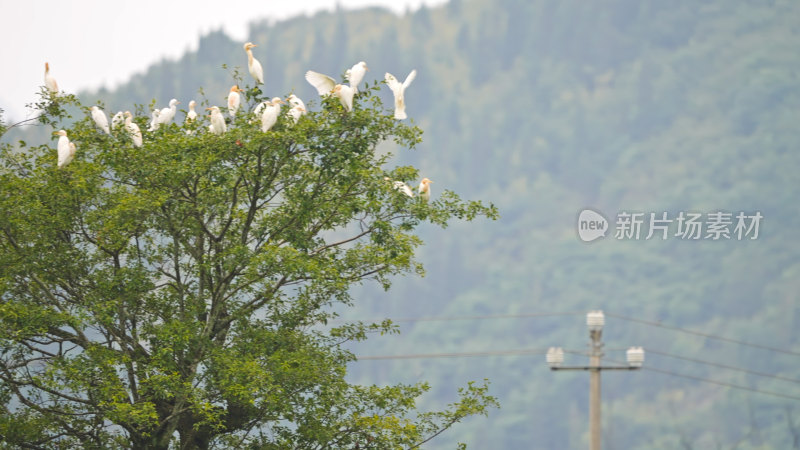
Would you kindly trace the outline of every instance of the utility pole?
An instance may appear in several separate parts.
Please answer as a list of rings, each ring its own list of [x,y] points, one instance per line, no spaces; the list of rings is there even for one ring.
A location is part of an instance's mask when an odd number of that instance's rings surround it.
[[[601,366],[601,360],[603,353],[602,331],[604,324],[604,312],[599,311],[590,311],[587,315],[587,325],[590,337],[590,358],[588,366],[562,366],[564,359],[564,350],[559,347],[551,347],[548,351],[546,357],[547,361],[552,371],[563,370],[578,370],[589,371],[590,377],[589,421],[590,425],[590,450],[601,450],[601,393],[600,372],[606,370],[635,370],[640,369],[644,361],[644,350],[640,347],[630,347],[626,353],[628,366]]]

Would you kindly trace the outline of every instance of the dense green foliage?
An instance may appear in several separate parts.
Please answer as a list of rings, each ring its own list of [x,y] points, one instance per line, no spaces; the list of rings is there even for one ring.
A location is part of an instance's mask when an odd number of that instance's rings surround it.
[[[507,313],[578,312],[571,317],[403,323],[402,333],[352,347],[358,354],[399,354],[544,348],[554,344],[581,351],[587,338],[581,314],[592,308],[800,352],[800,247],[794,234],[799,227],[800,113],[800,5],[791,1],[712,0],[708,1],[453,0],[443,7],[423,8],[400,17],[378,9],[327,13],[275,23],[254,23],[251,30],[271,93],[295,92],[303,98],[313,98],[313,89],[297,81],[308,68],[334,74],[362,59],[372,67],[366,79],[381,79],[384,69],[400,77],[415,67],[420,74],[406,93],[409,113],[426,132],[420,152],[398,154],[397,163],[413,165],[437,184],[473,197],[495,199],[504,216],[497,223],[419,229],[425,245],[417,250],[428,276],[398,280],[388,294],[367,287],[353,291],[357,309],[347,317],[450,317]],[[795,400],[646,371],[603,376],[605,448],[797,448],[800,424]],[[355,362],[349,366],[351,379],[367,383],[413,382],[423,377],[436,387],[489,377],[504,409],[469,425],[462,435],[430,444],[450,449],[458,438],[482,448],[586,448],[586,384],[584,374],[549,373],[540,355],[535,356]],[[575,233],[577,211],[591,205],[612,220],[617,212],[762,212],[764,219],[758,240],[686,241],[675,239],[582,243]],[[228,75],[219,69],[219,58],[244,67],[242,46],[221,33],[211,33],[179,61],[163,61],[116,91],[84,94],[119,110],[132,102],[192,98],[200,85],[219,103],[228,89]],[[605,337],[609,361],[623,357],[615,350],[629,345],[799,379],[797,357],[714,341],[609,317]],[[797,397],[800,392],[793,383],[650,354],[645,366]],[[450,390],[442,388],[431,402],[447,401]]]
[[[483,385],[469,383],[450,407],[442,411],[417,410],[414,402],[429,388],[424,382],[387,386],[347,384],[345,367],[354,357],[341,345],[395,330],[390,321],[329,326],[335,307],[352,306],[349,287],[372,279],[387,289],[394,275],[423,271],[413,254],[422,241],[413,232],[424,222],[445,226],[452,218],[496,217],[495,207],[460,200],[451,190],[428,202],[399,193],[388,179],[416,180],[417,170],[408,166],[388,170],[389,153],[376,151],[378,144],[390,139],[403,149],[419,144],[421,129],[401,124],[384,111],[375,86],[359,94],[355,109],[347,114],[335,97],[324,98],[321,110],[304,115],[296,124],[285,115],[271,131],[263,132],[249,110],[264,99],[257,87],[249,91],[249,105],[230,120],[228,131],[220,136],[207,131],[207,120],[166,125],[145,134],[144,146],[136,147],[124,126],[107,135],[99,130],[74,95],[44,96],[38,106],[41,126],[66,130],[79,149],[73,163],[58,168],[54,149],[48,145],[13,147],[4,143],[0,155],[0,300],[0,393],[4,406],[0,415],[0,435],[8,446],[115,448],[404,448],[420,445],[471,414],[483,414],[496,403]],[[81,112],[70,125],[67,105]],[[139,128],[148,128],[140,116]]]

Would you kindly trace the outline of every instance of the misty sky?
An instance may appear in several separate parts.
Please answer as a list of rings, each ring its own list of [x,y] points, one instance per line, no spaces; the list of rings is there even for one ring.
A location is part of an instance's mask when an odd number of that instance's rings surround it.
[[[189,49],[196,49],[199,36],[211,30],[221,28],[234,39],[244,42],[247,38],[251,21],[265,19],[274,21],[322,10],[333,10],[338,2],[345,10],[377,5],[387,7],[400,14],[421,4],[432,6],[443,4],[445,0],[284,0],[173,1],[169,0],[85,0],[77,1],[51,0],[22,1],[0,0],[0,54],[4,63],[0,75],[0,106],[5,112],[5,121],[20,120],[26,116],[25,104],[33,102],[36,94],[43,83],[44,63],[48,62],[61,90],[76,92],[87,88],[114,87],[163,58],[176,58]]]

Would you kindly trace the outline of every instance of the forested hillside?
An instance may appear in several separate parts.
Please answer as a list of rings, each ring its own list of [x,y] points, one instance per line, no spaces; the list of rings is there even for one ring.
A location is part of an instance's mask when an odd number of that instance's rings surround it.
[[[350,318],[478,318],[458,320],[400,321],[401,335],[381,337],[353,350],[360,355],[396,355],[542,349],[555,345],[581,352],[586,350],[585,311],[602,308],[608,314],[604,336],[607,362],[624,360],[624,348],[640,344],[647,352],[644,371],[603,374],[604,444],[607,449],[800,448],[800,307],[800,246],[794,232],[800,227],[800,52],[800,3],[787,0],[764,1],[542,0],[454,0],[440,8],[423,8],[399,17],[381,9],[343,10],[274,23],[254,22],[249,33],[265,71],[265,93],[282,96],[293,92],[307,101],[318,97],[302,75],[307,69],[338,75],[361,59],[369,64],[366,81],[382,80],[386,71],[402,79],[414,68],[419,74],[405,93],[409,117],[425,131],[419,149],[399,154],[397,164],[412,164],[433,181],[434,196],[444,188],[498,205],[501,220],[424,231],[420,259],[427,269],[426,277],[398,279],[388,292],[368,284],[355,293],[357,310],[342,313]],[[586,448],[588,379],[585,373],[550,373],[541,352],[524,355],[361,361],[351,365],[351,379],[367,383],[430,381],[438,403],[454,399],[453,387],[470,380],[488,378],[502,408],[434,441],[430,448],[451,448],[460,440],[475,448]],[[165,106],[171,97],[223,105],[235,70],[248,79],[243,45],[216,31],[200,38],[199,48],[176,61],[162,61],[113,92],[82,93],[84,100],[103,99],[107,111],[133,109],[134,104]],[[617,239],[613,230],[618,212],[677,215],[681,212],[763,215],[757,239],[681,239],[674,223],[667,238]],[[605,239],[583,243],[575,232],[578,212],[588,206],[605,214],[612,228]],[[583,356],[567,354],[568,363],[585,364]],[[700,334],[727,337],[741,342],[710,339]],[[740,368],[773,376],[730,370],[721,366]],[[492,318],[487,316],[512,314],[526,317]],[[667,327],[697,330],[693,335]],[[782,352],[741,344],[759,344]]]

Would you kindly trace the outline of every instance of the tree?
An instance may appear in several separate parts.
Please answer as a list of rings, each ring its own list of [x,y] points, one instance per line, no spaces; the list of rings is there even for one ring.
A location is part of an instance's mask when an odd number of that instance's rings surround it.
[[[445,227],[450,219],[496,218],[495,206],[463,201],[448,190],[429,202],[397,192],[391,181],[419,179],[414,167],[385,168],[392,155],[377,147],[388,139],[410,149],[420,142],[421,130],[394,120],[376,95],[379,83],[356,97],[354,111],[346,113],[335,97],[321,99],[319,112],[310,112],[295,123],[284,113],[272,130],[265,133],[243,107],[222,136],[208,132],[205,117],[190,125],[169,124],[145,135],[143,147],[136,148],[122,126],[108,135],[96,130],[84,106],[73,95],[43,96],[38,105],[41,125],[65,130],[78,149],[74,162],[58,170],[53,147],[3,144],[0,154],[0,385],[0,435],[6,444],[33,448],[106,447],[139,448],[414,448],[469,415],[484,414],[496,403],[484,383],[463,387],[458,401],[439,412],[419,412],[413,405],[428,385],[360,386],[345,382],[346,366],[356,358],[342,346],[375,333],[396,332],[390,320],[376,324],[356,322],[333,326],[334,308],[353,305],[349,287],[374,279],[388,289],[394,276],[423,270],[413,254],[421,242],[413,231],[425,222]],[[246,92],[250,107],[265,99],[258,88]],[[141,114],[135,121],[146,131],[148,117]]]

